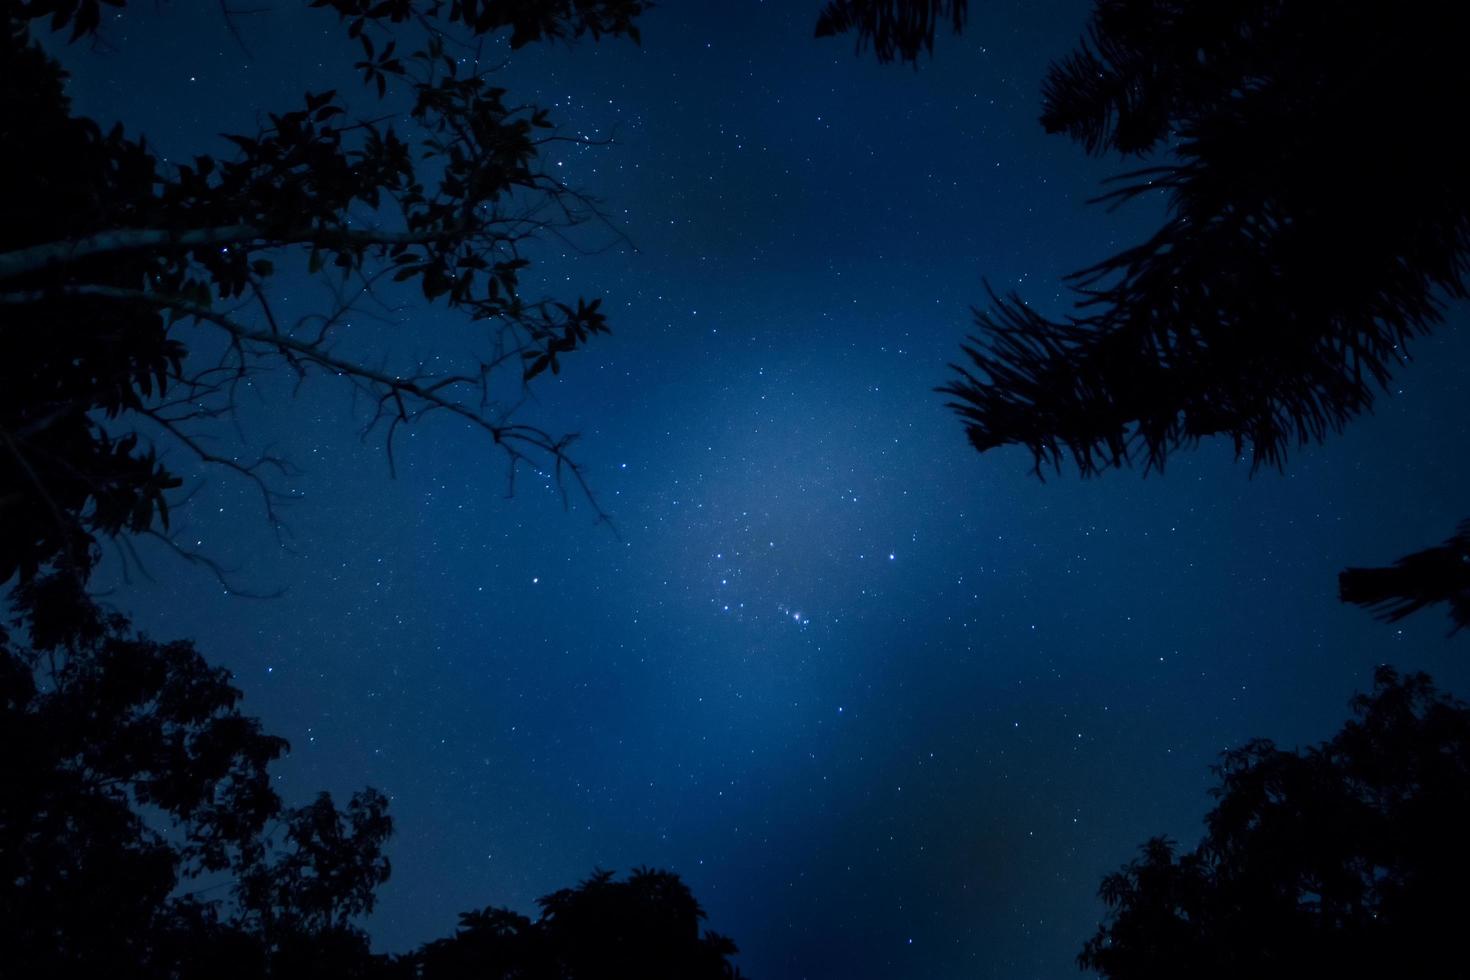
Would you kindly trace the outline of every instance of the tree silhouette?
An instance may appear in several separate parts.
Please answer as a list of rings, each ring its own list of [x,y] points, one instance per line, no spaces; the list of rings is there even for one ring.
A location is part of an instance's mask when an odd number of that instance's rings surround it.
[[[1470,74],[1458,44],[1470,27],[1466,7],[1421,1],[1391,7],[1340,7],[1267,0],[1241,4],[1145,0],[1097,0],[1085,39],[1069,57],[1052,66],[1044,83],[1042,124],[1096,154],[1149,155],[1153,163],[1119,176],[1097,201],[1112,207],[1158,193],[1165,202],[1165,221],[1149,239],[1069,276],[1078,301],[1070,315],[1054,320],[1014,295],[991,292],[954,380],[942,387],[976,451],[1017,443],[1030,450],[1038,476],[1071,460],[1084,476],[1137,462],[1161,471],[1172,453],[1222,434],[1257,467],[1284,465],[1292,447],[1323,441],[1370,407],[1415,338],[1441,324],[1445,300],[1465,298],[1470,256],[1470,153],[1443,120],[1457,116]],[[1393,618],[1464,591],[1463,571],[1420,554],[1400,561],[1396,578],[1345,572],[1343,599],[1375,605],[1405,594],[1413,600],[1389,605]]]
[[[543,170],[542,153],[560,137],[543,109],[515,106],[477,63],[447,54],[456,39],[506,31],[513,49],[535,41],[637,35],[645,0],[542,0],[505,4],[400,0],[315,0],[363,50],[356,67],[369,93],[409,108],[355,120],[334,92],[310,93],[255,134],[227,136],[236,151],[169,165],[140,140],[72,114],[60,67],[29,34],[34,20],[82,39],[98,31],[103,0],[0,0],[0,140],[4,221],[0,223],[0,585],[11,583],[11,621],[0,632],[0,972],[22,976],[157,978],[417,977],[419,958],[375,955],[358,924],[391,870],[383,849],[392,829],[384,795],[365,789],[340,808],[328,794],[288,809],[272,790],[267,768],[288,746],[238,710],[241,693],[187,641],[153,642],[85,592],[102,538],[167,531],[171,492],[180,482],[160,461],[168,445],[255,482],[273,522],[277,498],[268,477],[288,464],[267,454],[247,462],[210,447],[210,427],[234,414],[235,394],[267,370],[328,376],[366,396],[391,459],[400,427],[439,412],[484,430],[509,461],[512,490],[518,466],[537,466],[567,488],[588,488],[567,450],[572,440],[519,420],[527,385],[608,328],[598,299],[537,299],[522,295],[526,243],[545,235],[576,247],[571,230],[603,219],[595,204]],[[697,928],[703,913],[674,874],[639,870],[625,883],[603,875],[547,898],[527,965],[590,978],[623,969],[683,976],[734,976],[731,942]],[[484,325],[481,354],[449,368],[368,364],[347,319],[408,289]],[[273,290],[278,263],[296,263],[333,290],[334,302],[293,323],[281,317]],[[412,54],[396,50],[399,34],[426,39]]]
[[[1391,622],[1396,622],[1427,606],[1447,601],[1453,625],[1452,633],[1470,625],[1470,521],[1460,523],[1455,535],[1439,546],[1428,548],[1401,558],[1389,567],[1347,569],[1339,576],[1340,596],[1343,601],[1379,610],[1380,617]]]
[[[391,866],[381,850],[393,828],[387,813],[388,799],[374,789],[355,793],[345,813],[337,809],[328,793],[320,793],[314,802],[283,814],[286,846],[273,860],[257,862],[242,872],[236,892],[245,928],[262,938],[269,951],[290,951],[294,946],[317,945],[323,935],[367,951],[366,937],[351,926],[353,920],[374,910],[377,887],[388,880]]]
[[[598,299],[539,299],[522,295],[526,243],[602,220],[595,204],[546,172],[541,155],[554,141],[587,142],[557,134],[545,110],[510,103],[487,70],[446,53],[451,36],[510,29],[513,48],[541,38],[636,34],[642,0],[546,0],[517,4],[313,1],[335,13],[363,53],[356,67],[369,94],[409,107],[372,119],[353,119],[335,92],[308,93],[255,134],[228,136],[236,152],[166,164],[143,141],[71,113],[61,69],[28,34],[37,17],[80,38],[98,29],[99,0],[2,0],[0,42],[0,151],[6,160],[0,267],[0,583],[59,563],[85,578],[99,537],[167,530],[169,494],[180,482],[159,460],[160,447],[172,447],[255,482],[273,522],[278,498],[269,478],[288,464],[266,453],[253,459],[216,449],[208,437],[233,414],[236,394],[262,372],[279,369],[352,386],[372,408],[367,428],[381,427],[390,463],[400,427],[437,413],[479,428],[509,460],[512,489],[518,466],[536,466],[566,486],[588,489],[568,450],[572,440],[519,420],[526,385],[608,328]],[[380,311],[409,290],[483,325],[481,353],[443,368],[369,362],[373,345],[350,328],[351,315]],[[295,321],[283,317],[273,288],[278,266],[299,266],[328,286],[336,300]],[[410,29],[427,40],[412,53],[397,50],[394,33]],[[190,353],[200,347],[224,352],[213,359]]]
[[[1262,739],[1224,754],[1205,837],[1195,849],[1181,854],[1172,842],[1158,837],[1144,845],[1141,857],[1104,881],[1100,893],[1109,908],[1108,918],[1079,955],[1079,965],[1109,978],[1285,976],[1381,977],[1462,975],[1461,922],[1470,858],[1470,707],[1437,693],[1422,673],[1401,677],[1387,667],[1378,669],[1373,694],[1353,699],[1354,719],[1322,746],[1287,753]]]
[[[136,633],[124,617],[100,610],[73,576],[57,573],[32,580],[19,588],[15,634],[0,634],[0,733],[5,737],[0,797],[0,942],[8,966],[19,976],[162,976],[217,949],[238,963],[266,964],[279,944],[258,918],[289,922],[298,937],[347,931],[351,917],[371,909],[371,892],[388,874],[380,849],[391,830],[382,797],[371,790],[355,795],[344,818],[325,795],[308,808],[286,811],[270,784],[267,768],[288,746],[237,709],[241,695],[226,670],[210,667],[189,642],[158,643]],[[181,884],[213,879],[234,885],[233,902],[179,895]],[[277,843],[269,830],[276,820],[287,823],[287,838]],[[330,833],[346,819],[351,835]]]
[[[856,32],[856,46],[859,52],[871,45],[880,63],[890,63],[895,57],[916,64],[920,51],[932,53],[934,38],[940,23],[947,19],[956,34],[963,30],[967,14],[968,0],[829,0],[819,14],[814,36],[823,37],[850,32]]]
[[[731,940],[712,932],[699,933],[704,913],[680,878],[668,872],[637,868],[625,881],[615,881],[610,871],[599,871],[574,889],[563,889],[540,899],[542,915],[535,921],[502,908],[462,914],[460,927],[453,937],[430,943],[414,955],[424,980],[510,980],[618,980],[635,977],[650,980],[724,980],[741,976],[728,958],[738,951]]]
[[[546,896],[537,922],[497,908],[466,914],[456,935],[399,958],[373,954],[357,919],[371,911],[390,870],[383,849],[393,829],[386,797],[371,788],[358,792],[340,809],[325,792],[304,807],[286,808],[271,787],[268,766],[289,748],[239,711],[240,692],[223,669],[210,667],[189,642],[158,643],[136,633],[125,618],[98,608],[73,576],[53,572],[20,586],[14,632],[0,629],[0,942],[6,976],[154,978],[410,978],[501,977],[585,980],[638,977],[690,980],[736,977],[734,943],[712,932],[699,933],[703,912],[684,884],[672,873],[639,869],[622,882],[601,871],[579,886]]]
[[[1087,40],[1046,77],[1042,122],[1098,153],[1142,154],[1164,147],[1168,161],[1123,175],[1100,200],[1116,205],[1158,191],[1167,200],[1167,220],[1149,240],[1072,275],[1080,305],[1065,321],[1049,320],[1016,297],[992,297],[992,310],[976,316],[985,334],[966,349],[972,363],[946,388],[978,451],[1016,442],[1032,451],[1038,470],[1071,457],[1084,475],[1138,460],[1161,469],[1172,451],[1222,433],[1256,465],[1284,463],[1291,445],[1319,441],[1370,406],[1411,339],[1441,321],[1442,296],[1463,297],[1470,254],[1470,153],[1440,123],[1455,113],[1470,75],[1457,47],[1470,18],[1461,6],[1424,3],[1345,9],[1278,2],[1227,5],[1139,0],[1104,0],[1097,4]]]

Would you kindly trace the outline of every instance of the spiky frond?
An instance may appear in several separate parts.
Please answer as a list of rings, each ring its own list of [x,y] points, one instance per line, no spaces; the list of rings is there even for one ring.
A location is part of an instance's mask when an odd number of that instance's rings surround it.
[[[1465,297],[1470,256],[1470,152],[1450,121],[1462,116],[1470,66],[1459,50],[1470,29],[1466,7],[1422,2],[1358,9],[1278,2],[1226,4],[1109,0],[1098,4],[1089,40],[1048,79],[1046,123],[1094,150],[1144,151],[1168,140],[1171,159],[1120,177],[1099,200],[1113,206],[1156,192],[1166,196],[1166,221],[1150,239],[1071,276],[1077,307],[1063,322],[1045,318],[1014,296],[977,315],[980,332],[966,348],[970,363],[945,387],[977,450],[1014,443],[1031,449],[1038,469],[1070,455],[1084,474],[1140,459],[1151,468],[1207,435],[1223,434],[1258,465],[1282,465],[1293,446],[1321,441],[1367,409],[1404,357],[1406,342],[1439,324],[1443,299]]]
[[[967,12],[967,0],[831,0],[819,14],[814,36],[823,37],[856,31],[856,44],[859,51],[871,45],[879,61],[886,64],[896,58],[915,63],[920,52],[932,53],[935,34],[940,24],[948,19],[955,34],[963,30]]]

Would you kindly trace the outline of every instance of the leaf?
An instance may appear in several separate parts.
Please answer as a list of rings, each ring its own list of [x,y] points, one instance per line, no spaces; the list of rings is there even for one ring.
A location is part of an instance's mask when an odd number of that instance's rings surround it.
[[[259,143],[254,139],[243,136],[227,134],[221,134],[222,138],[235,144],[247,154],[254,155],[257,151],[259,147]]]

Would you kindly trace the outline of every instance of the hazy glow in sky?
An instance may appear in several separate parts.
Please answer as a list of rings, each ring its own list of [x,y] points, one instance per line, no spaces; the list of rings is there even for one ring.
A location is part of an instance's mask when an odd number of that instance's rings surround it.
[[[1041,131],[1035,120],[1040,74],[1082,31],[1085,3],[977,3],[965,38],[945,38],[921,69],[882,68],[810,33],[818,2],[663,5],[647,16],[641,48],[615,43],[519,53],[504,74],[514,97],[549,104],[570,132],[611,132],[617,145],[557,156],[558,174],[597,193],[639,248],[584,258],[541,255],[550,286],[605,297],[612,329],[540,389],[531,411],[548,427],[580,431],[590,479],[620,528],[615,537],[534,478],[507,501],[501,460],[473,434],[442,420],[412,430],[393,482],[378,448],[358,443],[351,400],[325,380],[246,409],[247,431],[300,463],[290,552],[276,548],[249,490],[217,475],[183,517],[188,535],[279,600],[245,601],[161,555],[124,594],[155,636],[191,636],[248,691],[247,707],[294,745],[280,782],[287,799],[374,784],[393,795],[393,875],[370,927],[381,949],[402,949],[452,930],[457,912],[496,903],[529,910],[535,898],[602,867],[664,866],[684,876],[752,978],[1064,977],[1100,914],[1096,884],[1154,833],[1195,838],[1217,752],[1255,735],[1290,744],[1329,736],[1379,661],[1432,672],[1446,691],[1470,692],[1469,661],[1432,616],[1391,629],[1334,603],[1336,569],[1438,541],[1463,515],[1463,389],[1466,337],[1426,341],[1398,396],[1326,448],[1300,453],[1288,474],[1249,477],[1224,446],[1207,446],[1160,477],[1034,480],[1024,453],[973,454],[936,394],[988,279],[1043,304],[1060,304],[1059,276],[1142,234],[1148,206],[1113,217],[1083,205],[1112,167]],[[215,133],[252,129],[256,111],[347,82],[341,69],[354,55],[328,17],[284,3],[245,22],[252,60],[230,41],[212,4],[134,5],[110,28],[108,48],[69,55],[80,110],[123,119],[173,155],[216,148]],[[436,318],[416,312],[383,342],[429,350]],[[288,301],[304,311],[315,293],[305,283]]]

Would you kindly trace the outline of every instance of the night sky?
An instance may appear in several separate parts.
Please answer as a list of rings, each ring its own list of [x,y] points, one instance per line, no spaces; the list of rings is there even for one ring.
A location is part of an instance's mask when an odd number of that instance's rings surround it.
[[[1292,746],[1330,737],[1379,662],[1431,672],[1444,690],[1470,695],[1470,658],[1438,609],[1391,627],[1335,602],[1336,571],[1441,542],[1465,515],[1467,332],[1445,329],[1418,345],[1391,398],[1329,445],[1297,451],[1285,474],[1257,473],[1219,442],[1176,457],[1165,474],[1036,479],[1024,449],[976,455],[938,394],[988,280],[1058,314],[1065,308],[1061,276],[1141,237],[1159,212],[1146,203],[1112,216],[1084,202],[1123,161],[1094,159],[1038,125],[1040,77],[1083,31],[1088,3],[977,1],[964,37],[943,36],[917,70],[854,55],[851,39],[812,40],[818,1],[668,2],[642,20],[643,46],[617,41],[518,51],[502,75],[513,100],[547,104],[566,133],[614,136],[613,147],[558,149],[547,161],[570,182],[595,193],[637,247],[581,257],[551,245],[536,255],[546,289],[606,298],[612,329],[539,387],[525,420],[583,435],[578,455],[618,534],[529,472],[507,500],[505,463],[481,432],[431,418],[399,443],[397,479],[344,387],[318,376],[293,397],[290,379],[264,379],[241,407],[246,438],[296,462],[284,548],[266,525],[253,487],[168,457],[200,490],[175,521],[179,538],[232,568],[239,587],[285,595],[248,600],[159,548],[142,548],[151,577],[123,582],[115,556],[96,581],[154,637],[190,637],[248,693],[244,708],[294,747],[277,771],[288,803],[374,784],[392,796],[394,873],[368,926],[378,950],[400,951],[452,931],[458,912],[495,903],[531,912],[535,898],[602,868],[664,867],[683,875],[752,978],[1065,978],[1102,913],[1096,885],[1154,833],[1196,842],[1218,752],[1258,735]],[[258,111],[293,107],[304,89],[338,88],[364,114],[374,106],[347,66],[357,55],[333,16],[287,0],[238,21],[246,50],[226,31],[215,3],[134,4],[103,28],[103,44],[66,51],[78,111],[140,131],[167,157],[224,149],[217,133],[255,131]],[[348,342],[367,357],[415,359],[454,347],[464,330],[445,313],[408,305],[392,325],[364,318]],[[317,283],[278,276],[286,309],[299,315],[322,303]]]

